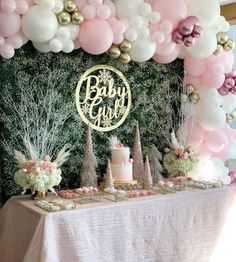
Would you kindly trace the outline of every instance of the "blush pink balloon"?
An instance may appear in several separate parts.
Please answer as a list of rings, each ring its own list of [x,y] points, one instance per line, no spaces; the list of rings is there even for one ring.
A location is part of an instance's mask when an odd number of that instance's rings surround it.
[[[220,54],[216,56],[217,55],[212,55],[207,58],[206,57],[206,62],[207,66],[212,67],[212,65],[217,64],[221,64],[224,68],[224,73],[230,73],[232,71],[234,62],[234,57],[233,52],[227,52],[225,51]]]
[[[193,22],[191,18],[190,20],[189,17],[183,20],[179,23],[178,28],[179,32],[184,36],[186,36],[192,34],[193,30],[194,30],[194,26],[196,22]]]
[[[94,18],[96,15],[96,10],[94,6],[92,5],[85,5],[82,10],[82,13],[85,19],[88,20],[94,19]]]
[[[170,21],[173,25],[174,29],[179,23],[179,22],[185,18],[187,14],[187,6],[184,0],[160,0],[156,2],[155,2],[153,6],[154,11],[156,11],[160,13],[162,20],[166,20]]]
[[[16,4],[16,13],[21,14],[25,14],[27,11],[29,7],[29,5],[27,1],[25,0],[15,0]]]
[[[184,67],[185,69],[191,76],[198,77],[202,75],[206,69],[206,64],[204,59],[200,59],[192,57],[188,55],[187,55],[184,61]]]
[[[18,48],[22,47],[23,43],[23,39],[18,35],[13,35],[15,36],[12,36],[8,38],[7,39],[7,43],[11,45],[14,49],[18,49]]]
[[[0,5],[2,12],[7,13],[11,13],[15,12],[16,8],[16,4],[15,0],[1,0],[0,3]]]
[[[235,80],[234,79],[230,77],[231,78],[226,78],[224,82],[224,87],[228,89],[230,89],[234,87],[235,85]]]
[[[224,131],[226,135],[227,135],[229,143],[230,145],[234,140],[234,128],[233,130],[230,126],[230,124],[226,123],[224,127],[222,129],[223,133]]]
[[[165,56],[161,55],[159,55],[158,49],[157,47],[157,52],[153,57],[154,60],[159,63],[163,64],[167,64],[172,62],[178,57],[180,50],[180,46],[178,46],[176,45],[174,49],[173,49],[171,53]],[[161,52],[160,54],[162,54]]]
[[[212,74],[214,73],[210,70],[207,70],[202,76],[202,88],[207,89],[213,88],[217,89],[221,87],[223,84],[225,80],[225,75],[223,74]]]
[[[82,49],[91,54],[97,55],[105,52],[109,49],[112,44],[113,40],[113,33],[111,27],[107,21],[98,19],[94,19],[92,20],[86,21],[81,24],[80,28],[80,32],[79,36],[78,41]]]
[[[222,152],[223,152],[228,144],[228,138],[224,131],[218,130],[214,130],[216,131],[208,132],[206,135],[205,139],[205,143],[209,150],[210,150],[215,153]]]
[[[1,56],[6,59],[9,59],[13,57],[15,53],[14,49],[10,44],[6,43],[0,46],[0,56]]]
[[[157,46],[157,50],[156,52],[162,56],[167,56],[173,54],[174,51],[176,50],[177,46],[174,42],[167,43],[163,42],[165,43],[159,44]]]
[[[219,158],[223,160],[227,160],[229,158],[230,154],[230,148],[229,144],[227,144],[223,147],[225,148],[220,152],[213,153],[213,156]]]
[[[103,19],[105,20],[109,18],[111,14],[111,11],[109,7],[105,5],[101,5],[97,7],[97,9],[96,13],[98,18]]]
[[[19,30],[20,28],[21,20],[19,15],[15,13],[11,13],[7,14],[0,12],[0,35],[4,37],[7,37],[15,35]]]

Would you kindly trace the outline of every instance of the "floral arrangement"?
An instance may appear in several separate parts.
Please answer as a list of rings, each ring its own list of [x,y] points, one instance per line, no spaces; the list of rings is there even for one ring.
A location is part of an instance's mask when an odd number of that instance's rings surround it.
[[[113,149],[116,148],[114,149],[124,148],[124,146],[116,136],[112,136],[109,140],[110,140],[111,149]]]
[[[198,161],[198,155],[194,149],[190,147],[188,148],[184,148],[184,146],[179,143],[177,139],[174,130],[171,134],[171,139],[172,147],[169,151],[164,157],[163,161],[164,165],[171,177],[183,176],[187,176],[188,172],[192,171],[195,165]]]
[[[67,160],[69,153],[66,146],[63,147],[61,151],[59,151],[55,160],[51,162],[51,157],[48,155],[45,156],[43,160],[38,158],[37,153],[35,149],[31,143],[25,140],[25,145],[30,155],[30,159],[26,159],[25,155],[19,151],[15,151],[15,157],[19,164],[20,168],[15,174],[14,178],[15,182],[23,188],[23,194],[27,189],[31,189],[33,194],[36,191],[40,192],[44,192],[49,190],[55,194],[54,186],[59,185],[62,179],[60,166]]]

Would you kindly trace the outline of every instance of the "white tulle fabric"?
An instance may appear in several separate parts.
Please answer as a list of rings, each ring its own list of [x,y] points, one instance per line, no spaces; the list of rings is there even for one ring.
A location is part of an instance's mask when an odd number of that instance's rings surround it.
[[[202,191],[181,192],[176,194],[163,196],[153,196],[120,203],[105,202],[94,205],[80,206],[77,210],[52,213],[48,213],[34,206],[32,201],[24,197],[14,197],[7,202],[0,212],[0,262],[7,262],[114,262],[195,262],[236,261],[233,255],[233,242],[223,231],[228,230],[231,236],[236,237],[236,195],[232,188],[227,187],[219,189]],[[222,254],[225,260],[218,260]],[[227,218],[231,213],[231,219]]]

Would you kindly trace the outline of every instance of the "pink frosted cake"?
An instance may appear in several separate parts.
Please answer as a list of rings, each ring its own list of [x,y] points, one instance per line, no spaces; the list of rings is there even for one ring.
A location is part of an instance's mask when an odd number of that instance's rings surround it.
[[[133,180],[132,169],[132,159],[130,159],[130,151],[128,147],[124,147],[118,140],[114,140],[114,138],[113,137],[112,150],[112,157],[111,164],[112,176],[114,180],[115,181],[124,182]],[[115,144],[114,141],[118,141]]]

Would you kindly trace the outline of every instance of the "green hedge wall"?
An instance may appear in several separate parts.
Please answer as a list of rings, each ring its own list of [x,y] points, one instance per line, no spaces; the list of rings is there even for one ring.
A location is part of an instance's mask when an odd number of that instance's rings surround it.
[[[68,162],[63,167],[63,176],[62,187],[78,187],[80,182],[79,175],[82,163],[84,144],[84,138],[86,127],[79,117],[74,100],[76,87],[80,77],[88,68],[98,64],[108,64],[114,66],[124,74],[128,80],[132,93],[132,107],[129,115],[125,122],[117,129],[111,132],[104,133],[93,131],[93,139],[94,149],[98,162],[98,175],[100,179],[105,171],[106,162],[110,154],[108,137],[112,135],[117,135],[124,144],[132,148],[134,128],[136,120],[139,124],[142,140],[142,144],[144,153],[153,142],[161,151],[168,143],[169,130],[178,123],[178,115],[180,104],[180,98],[181,80],[183,76],[183,68],[182,61],[178,60],[169,65],[161,65],[151,61],[139,64],[131,62],[127,65],[120,64],[117,60],[111,60],[108,55],[92,56],[80,50],[76,50],[69,54],[59,53],[60,54],[49,53],[45,54],[37,52],[29,43],[21,49],[17,51],[15,57],[9,60],[0,60],[0,88],[1,92],[0,107],[1,112],[3,111],[11,117],[12,110],[3,103],[3,96],[4,92],[10,93],[14,98],[16,103],[19,103],[19,86],[23,87],[26,92],[31,88],[31,83],[47,89],[49,74],[53,75],[53,80],[55,83],[60,99],[58,106],[61,108],[66,108],[71,110],[71,116],[66,122],[58,138],[58,148],[66,141],[72,146],[71,155]],[[13,178],[14,174],[17,169],[17,165],[12,154],[5,150],[3,143],[1,143],[0,182],[1,205],[12,195],[18,194],[22,191],[14,182]],[[17,123],[9,126],[2,122],[0,129],[1,141],[2,137],[17,149],[22,150],[24,142],[19,139]]]

